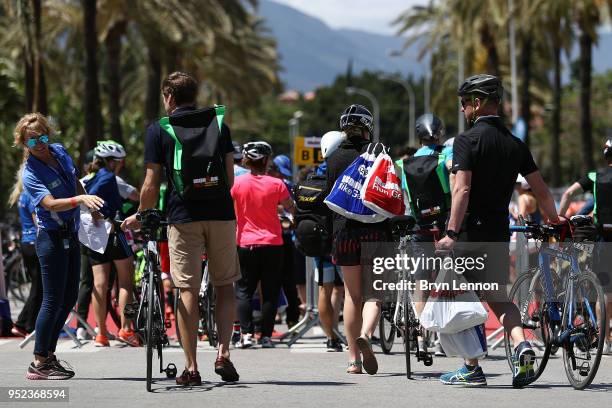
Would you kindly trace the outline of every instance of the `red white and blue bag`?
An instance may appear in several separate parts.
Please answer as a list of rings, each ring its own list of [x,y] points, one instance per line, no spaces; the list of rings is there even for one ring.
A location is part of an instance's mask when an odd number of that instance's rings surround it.
[[[360,192],[360,196],[364,205],[377,213],[389,218],[404,214],[406,210],[401,187],[401,182],[395,171],[395,165],[385,148],[381,153],[379,153],[370,169]]]
[[[362,187],[369,171],[377,157],[374,153],[378,144],[370,143],[365,152],[355,159],[336,180],[331,191],[324,201],[327,206],[333,211],[347,218],[359,221],[365,223],[377,223],[382,221],[388,217],[384,215],[379,214],[365,206],[360,196]]]

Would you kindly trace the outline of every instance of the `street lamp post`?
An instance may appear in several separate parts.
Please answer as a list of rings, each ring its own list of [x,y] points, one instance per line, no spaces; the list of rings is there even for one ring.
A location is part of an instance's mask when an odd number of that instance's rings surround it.
[[[299,128],[299,120],[303,115],[302,111],[298,110],[299,111],[295,111],[292,117],[288,122],[289,127],[290,149],[290,154],[292,166],[292,175],[295,182],[297,175],[297,165],[295,161],[295,138],[299,136],[300,129]]]
[[[508,0],[508,8],[510,15],[509,28],[511,75],[511,79],[512,99],[511,103],[512,109],[512,124],[516,125],[518,118],[518,105],[519,101],[518,94],[517,68],[516,59],[516,34],[514,18],[514,7],[513,0]]]
[[[345,92],[349,95],[353,95],[355,94],[363,96],[369,99],[373,107],[374,125],[374,142],[379,142],[380,138],[380,109],[378,101],[372,93],[364,89],[353,87],[347,87]]]
[[[379,78],[394,82],[402,86],[409,95],[409,143],[412,147],[416,144],[415,137],[415,104],[416,102],[414,90],[409,82],[402,79],[396,76],[387,75],[383,74]]]

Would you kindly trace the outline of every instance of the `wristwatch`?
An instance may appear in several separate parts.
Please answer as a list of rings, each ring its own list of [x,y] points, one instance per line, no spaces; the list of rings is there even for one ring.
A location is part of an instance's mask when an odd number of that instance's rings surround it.
[[[459,235],[456,231],[449,229],[447,230],[446,231],[446,236],[456,241],[457,240]]]

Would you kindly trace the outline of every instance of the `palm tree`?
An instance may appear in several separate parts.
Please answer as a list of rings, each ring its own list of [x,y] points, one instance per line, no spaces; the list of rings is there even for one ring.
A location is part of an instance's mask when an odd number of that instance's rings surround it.
[[[593,151],[591,108],[592,56],[592,48],[598,39],[597,29],[600,23],[605,6],[610,15],[612,12],[612,0],[584,0],[571,3],[574,18],[579,30],[578,38],[580,53],[579,61],[580,69],[580,122],[581,136],[583,151],[583,172],[589,171],[595,167]]]
[[[95,146],[97,140],[102,138],[103,134],[103,124],[102,120],[98,73],[97,55],[98,45],[98,35],[96,22],[97,6],[97,0],[82,0],[83,13],[84,43],[86,54],[85,83],[85,132],[84,143],[81,144],[81,157],[85,157],[83,153],[89,150]]]

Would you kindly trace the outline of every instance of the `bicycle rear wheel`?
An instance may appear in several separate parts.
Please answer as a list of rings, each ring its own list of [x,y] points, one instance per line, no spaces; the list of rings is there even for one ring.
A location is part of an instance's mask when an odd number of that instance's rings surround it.
[[[413,335],[413,329],[412,324],[416,319],[412,310],[410,302],[406,300],[403,304],[403,325],[404,329],[403,334],[403,339],[405,355],[406,373],[406,377],[410,380],[412,377],[410,356],[411,346],[410,342]]]
[[[218,344],[218,334],[216,328],[215,306],[216,304],[216,296],[213,285],[209,283],[207,290],[207,310],[207,319],[208,339],[210,346],[217,348]]]
[[[575,389],[582,390],[591,384],[597,372],[600,362],[605,339],[605,322],[607,318],[606,313],[604,293],[598,279],[590,273],[585,273],[577,279],[574,287],[573,306],[566,305],[566,313],[572,312],[570,316],[565,315],[562,327],[562,333],[567,329],[567,322],[571,320],[574,327],[571,332],[563,347],[563,356],[565,369],[568,380]]]
[[[154,323],[155,293],[155,286],[154,271],[149,268],[148,275],[149,273],[146,297],[147,301],[146,324],[146,329],[145,333],[146,341],[146,358],[147,362],[146,373],[146,385],[147,391],[151,392],[152,378],[153,351],[156,346],[153,333],[154,327]]]
[[[544,370],[550,357],[551,349],[551,335],[545,293],[540,283],[540,271],[530,271],[519,276],[512,287],[509,296],[510,301],[518,307],[523,327],[525,337],[534,347],[537,358],[534,369],[535,373],[535,377],[533,381],[537,380]],[[515,369],[513,358],[515,345],[513,344],[508,332],[504,330],[504,339],[506,355],[508,363],[513,373]]]
[[[395,327],[391,321],[392,317],[392,309],[388,306],[383,306],[383,309],[380,315],[379,322],[379,329],[380,345],[382,350],[384,354],[390,354],[393,344],[395,337]]]

